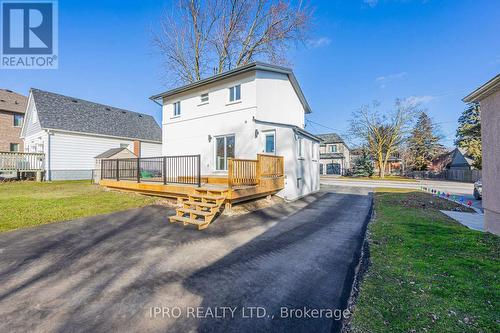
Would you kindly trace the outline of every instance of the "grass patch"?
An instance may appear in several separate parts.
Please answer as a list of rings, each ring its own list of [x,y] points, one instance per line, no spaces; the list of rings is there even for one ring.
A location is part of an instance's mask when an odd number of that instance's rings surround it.
[[[121,210],[149,205],[155,203],[156,199],[151,197],[143,196],[137,194],[108,191],[97,185],[93,185],[86,181],[59,181],[38,183],[32,182],[13,182],[0,184],[0,232],[3,232],[20,228],[31,227],[43,224],[108,213]]]
[[[376,219],[369,227],[370,256],[371,264],[361,284],[361,288],[351,323],[353,332],[500,332],[500,237],[467,229],[442,214],[439,209],[449,209],[451,205],[458,205],[422,192],[400,193],[377,192],[375,196]]]

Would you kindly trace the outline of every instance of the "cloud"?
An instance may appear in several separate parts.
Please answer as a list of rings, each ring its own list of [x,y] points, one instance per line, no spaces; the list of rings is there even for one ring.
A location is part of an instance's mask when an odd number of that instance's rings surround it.
[[[363,3],[373,8],[374,7],[378,4],[378,0],[363,0]]]
[[[437,98],[436,96],[428,95],[425,95],[421,96],[412,96],[408,97],[403,100],[404,103],[410,105],[417,105],[424,104],[428,103]]]
[[[399,72],[401,73],[396,73],[383,76],[380,76],[375,79],[375,81],[379,84],[381,88],[385,88],[388,82],[389,83],[398,80],[406,76],[407,74],[407,72]]]
[[[307,45],[311,48],[317,48],[327,46],[331,44],[331,39],[327,37],[321,37],[314,39],[310,39],[307,41]]]

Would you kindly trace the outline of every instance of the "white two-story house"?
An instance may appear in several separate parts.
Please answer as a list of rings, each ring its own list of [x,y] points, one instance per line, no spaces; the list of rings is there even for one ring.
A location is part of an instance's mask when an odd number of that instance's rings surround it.
[[[255,159],[258,154],[270,154],[284,157],[285,175],[285,188],[277,194],[288,200],[293,200],[313,192],[319,190],[319,145],[320,139],[304,130],[305,124],[305,115],[312,112],[292,71],[286,68],[257,62],[246,65],[209,78],[156,95],[150,98],[162,105],[163,115],[162,127],[163,156],[201,154],[201,171],[203,175],[226,174],[228,167],[228,158]]]

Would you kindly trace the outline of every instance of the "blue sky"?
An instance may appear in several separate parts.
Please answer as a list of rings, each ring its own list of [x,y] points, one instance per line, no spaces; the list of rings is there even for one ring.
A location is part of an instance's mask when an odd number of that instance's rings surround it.
[[[481,84],[500,72],[500,19],[500,1],[374,0],[327,0],[310,2],[315,9],[314,31],[308,44],[290,52],[290,61],[313,111],[306,128],[315,134],[334,130],[342,134],[347,130],[351,113],[355,109],[374,100],[382,101],[382,109],[389,109],[396,98],[413,98],[421,102],[434,120],[440,124],[446,145],[451,147],[458,118],[464,107],[461,98]],[[34,87],[150,114],[160,120],[160,108],[148,100],[149,96],[164,90],[165,82],[162,76],[161,59],[151,44],[151,31],[158,27],[157,23],[163,9],[170,7],[170,1],[157,1],[93,0],[81,1],[59,0],[59,70],[0,70],[0,86],[24,93]]]

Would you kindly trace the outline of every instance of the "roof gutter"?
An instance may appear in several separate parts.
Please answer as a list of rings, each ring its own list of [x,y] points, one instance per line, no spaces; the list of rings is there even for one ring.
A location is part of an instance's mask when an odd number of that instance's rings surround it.
[[[497,74],[497,75],[465,97],[461,100],[464,102],[468,103],[473,102],[477,102],[483,99],[488,96],[495,91],[495,87],[496,88],[500,89],[500,74]]]
[[[282,123],[272,122],[260,120],[253,118],[253,121],[258,124],[268,125],[273,126],[277,126],[290,128],[296,132],[301,134],[317,142],[321,142],[320,138],[314,135],[295,125],[288,124]]]

